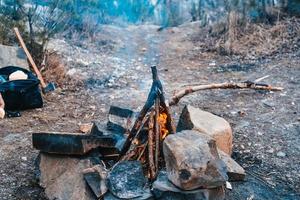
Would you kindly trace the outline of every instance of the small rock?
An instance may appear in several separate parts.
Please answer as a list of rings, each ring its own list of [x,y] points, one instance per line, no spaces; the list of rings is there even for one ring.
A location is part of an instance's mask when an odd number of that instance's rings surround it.
[[[274,153],[274,149],[272,148],[269,149],[265,151],[268,153],[273,154]]]
[[[98,198],[102,197],[107,191],[107,186],[106,184],[108,171],[101,165],[97,165],[90,168],[86,169],[83,171],[84,177],[85,180],[94,193],[97,197]]]
[[[142,197],[145,193],[145,189],[147,182],[147,181],[143,173],[142,164],[138,161],[123,161],[116,165],[109,174],[108,179],[108,187],[110,192],[115,196],[119,198],[128,199],[136,198],[138,197]]]
[[[193,190],[201,187],[208,188],[215,188],[224,185],[228,178],[226,172],[226,164],[221,160],[219,158],[215,141],[203,134],[200,134],[196,131],[190,130],[186,130],[175,134],[168,135],[163,144],[163,149],[167,172],[168,172],[168,177],[171,182],[178,187],[184,190]]]
[[[199,134],[204,134],[208,135],[213,138],[216,142],[218,148],[227,154],[231,155],[232,151],[232,139],[233,141],[232,130],[230,124],[224,119],[215,115],[197,108],[188,105],[184,107],[182,112],[178,123],[177,130],[179,132],[183,130],[194,130],[199,131]]]
[[[286,153],[285,153],[281,151],[280,151],[276,154],[278,158],[279,157],[286,157]]]
[[[27,157],[22,157],[20,158],[24,161],[27,161]]]
[[[73,68],[69,70],[68,70],[66,74],[68,76],[73,77],[77,72],[78,71],[74,68]]]
[[[246,174],[244,169],[235,161],[227,154],[223,152],[220,150],[218,150],[218,152],[222,161],[226,164],[227,170],[227,174],[230,182],[231,181],[243,181],[245,178]]]
[[[216,66],[216,62],[214,61],[213,61],[209,63],[209,66]]]
[[[81,124],[79,127],[80,131],[83,133],[89,133],[91,130],[93,126],[93,123],[84,123],[86,124]]]
[[[232,190],[232,187],[231,183],[227,181],[226,184],[226,188],[230,190]]]

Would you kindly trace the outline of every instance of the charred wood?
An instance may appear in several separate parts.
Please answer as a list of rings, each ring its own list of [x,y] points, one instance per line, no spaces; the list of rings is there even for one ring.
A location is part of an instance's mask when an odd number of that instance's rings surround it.
[[[116,137],[112,135],[103,136],[78,134],[72,133],[73,134],[67,133],[33,133],[32,136],[33,147],[43,152],[58,154],[75,155],[83,155],[91,150],[99,147],[110,148],[114,148],[118,141]]]

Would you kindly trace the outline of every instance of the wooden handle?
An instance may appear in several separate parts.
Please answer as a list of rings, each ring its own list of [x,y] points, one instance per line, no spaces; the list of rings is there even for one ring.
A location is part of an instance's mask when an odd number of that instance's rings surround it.
[[[26,46],[20,33],[17,27],[15,27],[14,30],[19,41],[21,46],[23,49],[25,53],[37,76],[40,81],[42,88],[45,88],[46,86],[46,84],[43,78],[34,61]]]

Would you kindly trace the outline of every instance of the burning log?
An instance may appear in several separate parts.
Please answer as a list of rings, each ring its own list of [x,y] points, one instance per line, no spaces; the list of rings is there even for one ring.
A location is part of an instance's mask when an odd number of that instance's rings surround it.
[[[229,82],[213,84],[201,85],[188,86],[185,88],[174,94],[169,103],[170,106],[176,105],[180,100],[182,98],[187,95],[201,90],[220,89],[247,89],[260,90],[277,91],[281,91],[284,89],[281,87],[276,87],[266,84],[253,82],[251,81],[244,81],[246,82],[236,83]]]
[[[151,67],[152,72],[153,82],[146,102],[139,114],[133,126],[133,127],[129,133],[127,141],[124,146],[124,148],[122,152],[123,155],[128,154],[128,151],[132,143],[132,142],[136,136],[140,131],[146,116],[154,105],[155,105],[156,99],[159,99],[159,105],[163,108],[163,112],[167,115],[167,127],[169,131],[170,135],[171,134],[175,133],[176,130],[168,107],[165,101],[165,98],[163,94],[163,88],[161,83],[158,77],[157,70],[156,66],[152,66],[154,67]]]
[[[148,174],[151,181],[155,180],[157,176],[159,168],[159,160],[162,155],[160,152],[162,141],[168,134],[172,134],[176,132],[169,109],[165,101],[165,98],[163,92],[163,88],[158,76],[157,70],[154,65],[152,68],[153,83],[146,102],[144,106],[138,116],[130,132],[122,153],[121,161],[137,158],[137,160],[146,159],[149,163],[144,163],[148,168]],[[139,138],[140,133],[141,135],[141,129],[146,125],[148,125],[147,141],[142,144]],[[147,148],[148,152],[146,157],[143,157]]]
[[[155,102],[155,174],[153,178],[156,178],[158,173],[158,169],[159,155],[160,151],[161,139],[159,120],[160,112],[159,113],[160,107],[160,102],[158,97]]]

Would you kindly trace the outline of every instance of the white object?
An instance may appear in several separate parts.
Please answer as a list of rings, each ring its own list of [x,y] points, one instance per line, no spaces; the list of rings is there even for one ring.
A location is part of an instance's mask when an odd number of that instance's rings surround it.
[[[226,188],[230,190],[232,190],[232,187],[231,183],[227,181],[226,184]]]
[[[22,157],[20,158],[24,161],[27,161],[27,157]]]
[[[3,119],[5,117],[5,113],[4,109],[0,107],[0,119]]]
[[[19,71],[16,71],[9,75],[9,81],[18,80],[24,80],[28,79],[28,75],[26,74],[22,71],[18,70]]]

